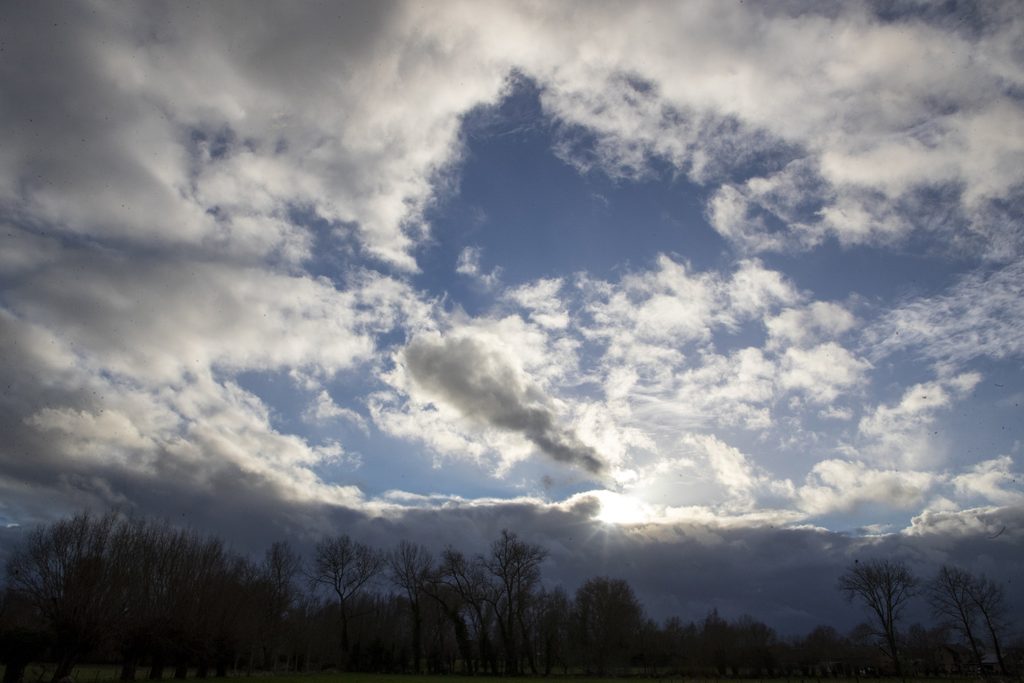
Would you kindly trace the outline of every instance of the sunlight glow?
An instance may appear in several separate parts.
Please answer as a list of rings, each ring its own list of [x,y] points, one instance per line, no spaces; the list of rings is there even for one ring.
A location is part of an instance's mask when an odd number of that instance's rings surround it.
[[[595,518],[604,523],[619,525],[642,524],[651,522],[654,512],[651,507],[642,501],[634,497],[609,491],[603,491],[598,496],[602,508]]]

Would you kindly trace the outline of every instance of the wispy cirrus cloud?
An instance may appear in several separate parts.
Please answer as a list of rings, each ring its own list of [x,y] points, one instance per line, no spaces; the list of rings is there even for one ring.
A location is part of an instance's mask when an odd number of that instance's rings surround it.
[[[937,295],[911,299],[887,312],[865,330],[865,346],[873,356],[878,357],[901,350],[909,350],[936,362],[962,364],[980,356],[999,359],[1017,356],[1024,350],[1024,260],[1000,268],[968,274],[947,291]]]

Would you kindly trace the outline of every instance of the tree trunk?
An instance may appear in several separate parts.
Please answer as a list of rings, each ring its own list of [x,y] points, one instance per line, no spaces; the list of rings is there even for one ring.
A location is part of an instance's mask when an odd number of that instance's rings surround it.
[[[215,674],[217,678],[227,678],[227,661],[225,657],[221,657],[217,659],[216,666],[216,674]]]
[[[1007,670],[1004,661],[997,632],[995,626],[992,622],[987,613],[984,613],[986,625],[989,632],[999,668],[1002,675],[1007,675]]]
[[[978,667],[979,671],[982,669],[983,663],[983,659],[977,641],[969,627],[969,623],[966,619],[964,620],[965,626],[965,631],[974,660]]]
[[[412,635],[413,663],[413,671],[416,675],[420,674],[421,669],[420,664],[422,644],[421,642],[422,636],[422,618],[418,603],[413,603],[412,607],[413,615],[413,631]]]
[[[149,680],[160,680],[163,678],[164,662],[164,658],[163,653],[159,651],[153,652],[151,665],[148,677]]]
[[[350,659],[350,646],[348,624],[348,616],[342,604],[340,611],[341,633],[341,655],[339,665],[342,670],[348,670]]]
[[[123,661],[119,678],[122,681],[134,681],[136,677],[137,665],[137,658],[133,656],[129,656]]]
[[[22,683],[24,676],[24,672],[29,662],[26,660],[10,658],[7,662],[4,670],[3,683]]]
[[[76,658],[73,653],[67,652],[58,661],[56,668],[51,679],[52,683],[58,683],[65,678],[70,677],[75,664]]]
[[[895,676],[902,678],[903,673],[898,651],[897,639],[895,629],[895,625],[890,622],[886,624],[886,639],[891,652],[889,653],[895,669]]]

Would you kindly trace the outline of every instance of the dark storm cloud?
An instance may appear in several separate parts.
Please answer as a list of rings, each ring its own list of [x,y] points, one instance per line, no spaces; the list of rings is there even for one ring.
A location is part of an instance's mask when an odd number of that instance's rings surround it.
[[[504,527],[514,531],[526,540],[544,546],[550,553],[543,570],[548,585],[561,585],[572,592],[589,576],[602,575],[625,578],[635,587],[649,614],[658,620],[674,615],[697,620],[715,607],[731,619],[748,613],[785,632],[802,633],[824,622],[845,629],[867,619],[858,606],[848,604],[836,589],[837,577],[855,560],[879,557],[905,559],[919,577],[929,578],[943,562],[986,574],[1005,586],[1011,606],[1024,608],[1024,588],[1012,580],[1024,571],[1024,508],[953,513],[963,524],[943,525],[920,519],[911,532],[869,538],[812,528],[728,527],[709,522],[631,528],[607,525],[593,519],[584,505],[573,509],[514,503],[497,505],[411,511],[397,519],[368,522],[359,529],[370,542],[393,544],[400,538],[429,539],[436,551],[447,543],[470,553],[483,552]],[[927,605],[919,599],[908,614],[908,622],[928,619]],[[994,539],[988,528],[1006,529]]]
[[[449,339],[441,341],[416,340],[405,349],[404,358],[408,370],[413,379],[433,396],[453,406],[464,416],[490,426],[520,434],[551,458],[559,462],[580,466],[596,475],[604,471],[604,464],[594,449],[581,443],[575,435],[557,425],[555,417],[539,390],[524,384],[512,366],[498,353],[469,338]]]

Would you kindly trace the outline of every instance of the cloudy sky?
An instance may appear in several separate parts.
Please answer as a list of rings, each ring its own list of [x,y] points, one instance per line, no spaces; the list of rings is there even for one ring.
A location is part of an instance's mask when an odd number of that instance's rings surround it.
[[[404,536],[478,549],[506,526],[551,550],[546,575],[573,588],[586,571],[629,577],[653,612],[692,616],[713,605],[797,628],[833,619],[835,575],[853,558],[877,553],[907,558],[924,573],[943,561],[1006,578],[1024,571],[1024,16],[1013,2],[935,4],[897,1],[872,3],[367,2],[363,3],[2,3],[0,14],[0,523],[8,540],[27,527],[89,506],[165,516],[226,534],[240,546],[345,531],[385,546]]]

